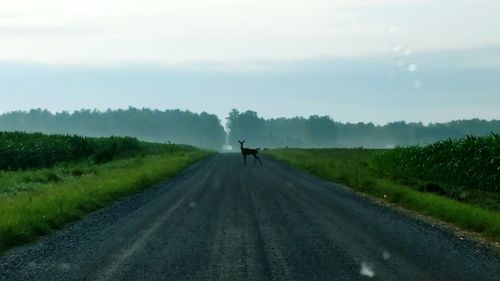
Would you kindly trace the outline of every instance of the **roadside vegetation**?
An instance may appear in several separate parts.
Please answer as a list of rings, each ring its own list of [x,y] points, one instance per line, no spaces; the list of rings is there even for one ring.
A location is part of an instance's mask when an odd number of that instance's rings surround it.
[[[487,137],[468,136],[462,139],[441,141],[434,144],[422,147],[418,146],[398,147],[375,157],[375,164],[379,171],[400,180],[419,180],[427,184],[430,191],[439,193],[457,199],[466,200],[473,195],[482,192],[490,193],[489,197],[500,193],[500,135],[492,134]]]
[[[211,152],[184,145],[143,143],[131,138],[88,138],[16,133],[10,134],[0,133],[0,149],[4,154],[0,158],[3,164],[0,169],[0,252],[17,245],[32,241],[72,221],[78,220],[88,213],[105,206],[122,197],[142,190],[156,183],[172,177],[189,165],[209,155]],[[51,161],[43,161],[44,157],[48,157]]]
[[[456,225],[464,229],[480,233],[497,241],[500,241],[500,190],[498,189],[500,169],[500,138],[497,134],[482,138],[470,137],[454,141],[444,141],[426,146],[399,147],[389,150],[359,149],[286,149],[266,150],[267,154],[278,160],[357,190],[402,206]]]
[[[108,162],[115,159],[133,157],[143,154],[147,154],[158,153],[171,148],[165,145],[142,142],[135,138],[125,137],[92,138],[79,136],[55,135],[46,135],[39,133],[7,132],[0,132],[0,170],[16,170],[25,169],[48,168],[60,163],[78,162],[84,160],[91,161],[98,164]]]

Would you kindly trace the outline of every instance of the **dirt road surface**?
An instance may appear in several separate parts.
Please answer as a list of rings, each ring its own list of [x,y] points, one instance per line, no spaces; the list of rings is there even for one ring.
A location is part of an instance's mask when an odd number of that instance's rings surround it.
[[[0,280],[265,280],[500,280],[500,255],[497,251],[460,236],[450,230],[375,203],[347,189],[285,166],[267,158],[263,158],[264,166],[243,166],[241,156],[237,154],[220,154],[193,165],[173,180],[120,201],[33,244],[14,249],[0,257]]]

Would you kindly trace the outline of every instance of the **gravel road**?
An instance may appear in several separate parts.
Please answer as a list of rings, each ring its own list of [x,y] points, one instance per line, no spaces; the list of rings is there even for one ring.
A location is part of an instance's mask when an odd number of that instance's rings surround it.
[[[483,246],[472,240],[463,238],[446,228],[380,205],[358,195],[347,189],[285,166],[267,158],[263,158],[264,166],[243,166],[240,154],[219,154],[194,165],[172,180],[120,201],[35,243],[14,249],[0,257],[0,280],[278,280],[500,280],[500,255],[497,250]]]

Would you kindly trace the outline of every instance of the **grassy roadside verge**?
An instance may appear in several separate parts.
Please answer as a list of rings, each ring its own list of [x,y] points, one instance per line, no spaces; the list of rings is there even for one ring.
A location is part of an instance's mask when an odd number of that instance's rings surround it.
[[[417,191],[414,187],[400,183],[376,173],[370,166],[370,157],[378,151],[363,149],[277,149],[264,152],[273,158],[331,181],[346,185],[355,190],[374,196],[401,206],[455,225],[462,229],[479,233],[495,241],[500,241],[500,213],[497,211],[458,201],[435,194]]]
[[[103,207],[120,198],[147,188],[153,184],[172,177],[191,164],[209,155],[210,151],[194,150],[192,151],[182,151],[114,161],[101,165],[92,166],[94,172],[67,180],[42,184],[35,189],[9,196],[0,197],[0,253],[14,246],[29,242],[56,229],[60,228],[69,222],[74,221],[95,210]]]

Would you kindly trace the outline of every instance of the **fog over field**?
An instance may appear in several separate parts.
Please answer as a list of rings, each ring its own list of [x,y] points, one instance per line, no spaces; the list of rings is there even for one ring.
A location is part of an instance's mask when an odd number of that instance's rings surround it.
[[[179,109],[201,112],[205,111],[213,113],[224,119],[232,108],[255,110],[267,118],[318,115],[326,115],[343,122],[372,122],[379,124],[400,120],[430,122],[445,122],[458,119],[482,118],[487,119],[500,119],[500,96],[498,92],[500,85],[500,67],[483,63],[499,52],[500,48],[474,50],[415,54],[412,59],[420,63],[415,71],[408,71],[408,66],[398,66],[398,55],[391,53],[380,56],[356,58],[322,58],[287,61],[268,61],[254,62],[245,69],[232,65],[226,66],[217,64],[176,66],[153,64],[98,66],[72,66],[0,64],[0,94],[7,96],[0,106],[0,111],[37,108],[44,108],[54,111],[89,109],[126,108],[130,106],[160,109]]]
[[[302,148],[333,147],[350,147],[389,148],[398,145],[426,144],[450,138],[455,139],[470,135],[483,136],[500,132],[500,121],[491,121],[476,119],[455,121],[444,123],[434,123],[426,125],[422,123],[392,122],[382,126],[371,123],[341,123],[328,116],[313,115],[308,117],[278,118],[264,118],[254,111],[240,111],[233,109],[224,120],[224,124],[216,115],[204,112],[199,114],[188,111],[140,109],[130,107],[126,110],[110,110],[102,111],[81,110],[73,112],[52,113],[46,110],[18,111],[0,115],[0,130],[11,131],[39,132],[55,134],[73,134],[96,137],[119,136],[132,136],[146,141],[167,143],[168,142],[181,143],[218,150],[231,147],[239,149],[238,140],[246,140],[253,146],[264,148],[295,147]]]

